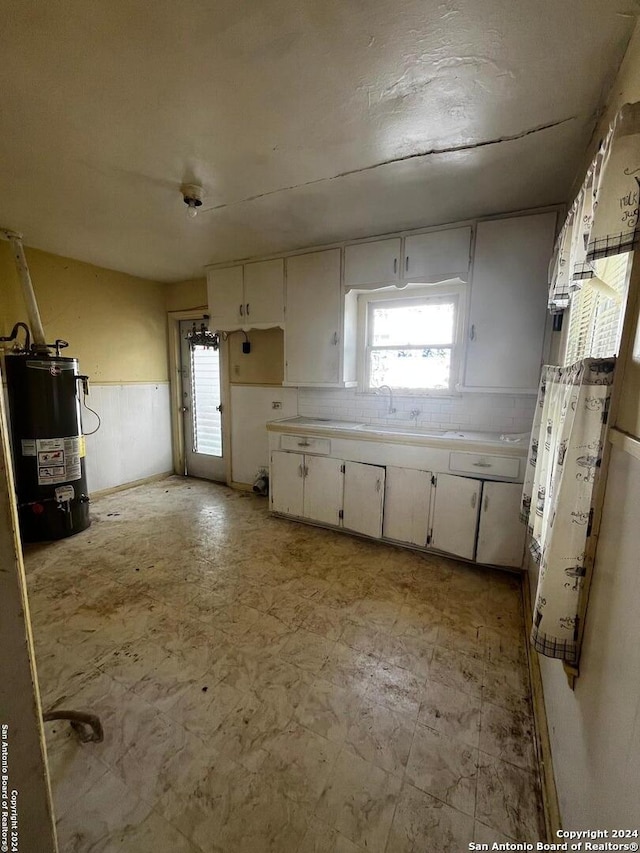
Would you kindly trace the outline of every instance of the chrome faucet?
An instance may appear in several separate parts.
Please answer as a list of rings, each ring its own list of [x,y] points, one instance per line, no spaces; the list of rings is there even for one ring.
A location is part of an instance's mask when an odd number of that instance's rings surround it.
[[[392,414],[396,413],[397,409],[393,405],[393,393],[391,387],[387,385],[382,385],[375,388],[375,392],[378,396],[382,390],[387,390],[389,393],[389,403],[388,414]]]

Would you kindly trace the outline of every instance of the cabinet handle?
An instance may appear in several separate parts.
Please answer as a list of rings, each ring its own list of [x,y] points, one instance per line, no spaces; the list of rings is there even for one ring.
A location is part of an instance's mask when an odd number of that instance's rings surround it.
[[[491,463],[483,462],[477,462],[471,464],[475,467],[484,468],[484,469],[493,467]]]
[[[333,345],[337,345],[338,343],[338,335],[337,331],[333,333],[332,341]]]
[[[246,303],[246,314],[248,317],[250,312],[249,310],[250,304],[248,303]]]
[[[310,442],[306,441],[298,442],[298,446],[301,447],[307,447],[311,446]]]
[[[378,478],[376,482],[376,492],[378,492],[379,493],[381,489],[381,480]]]
[[[300,477],[304,477],[304,471],[303,466],[302,464],[298,466],[298,473]]]
[[[394,258],[393,267],[393,271],[394,275],[397,274],[397,270],[398,260],[397,258]]]
[[[488,493],[484,498],[484,511],[486,512],[488,508],[489,501],[488,497]]]
[[[475,324],[472,324],[470,328],[469,335],[469,337],[471,341],[475,340]]]
[[[243,304],[240,304],[240,306],[239,310],[240,316],[243,316],[244,314],[244,308]]]
[[[477,499],[477,494],[478,493],[474,492],[471,499],[471,507],[474,508],[476,507]]]
[[[408,272],[409,270],[409,257],[407,254],[405,261],[405,271]]]
[[[308,476],[309,472],[308,466],[305,465],[304,468],[304,477],[306,478]]]

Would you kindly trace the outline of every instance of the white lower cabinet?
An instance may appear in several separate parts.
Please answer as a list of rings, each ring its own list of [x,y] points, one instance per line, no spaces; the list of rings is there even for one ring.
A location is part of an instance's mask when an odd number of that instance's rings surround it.
[[[284,450],[271,450],[270,506],[273,512],[345,529],[374,538],[383,538],[422,548],[429,548],[483,564],[517,568],[521,567],[526,529],[519,519],[521,484],[495,481],[483,481],[475,478],[414,469],[357,462],[320,455]],[[310,444],[310,438],[300,439]]]
[[[293,453],[278,451],[271,451],[270,506],[272,511],[286,515],[303,516],[304,481],[304,455],[300,453]]]
[[[437,549],[473,561],[475,554],[476,536],[482,486],[482,481],[469,478],[437,473],[433,498],[434,504],[432,523],[431,546]]]
[[[520,567],[522,563],[525,537],[525,525],[521,523],[519,516],[522,485],[517,483],[485,482],[483,488],[483,495],[476,556],[477,562],[508,567]]]
[[[304,455],[304,487],[303,516],[311,520],[333,525],[339,525],[343,502],[343,482],[342,461],[328,457]]]
[[[382,536],[383,507],[385,490],[385,468],[380,466],[351,462],[345,462],[344,467],[344,489],[343,522],[345,528],[365,535],[377,538]]]
[[[300,453],[281,451],[272,451],[271,458],[270,499],[271,511],[301,517],[327,524],[339,526],[342,512],[343,490],[343,480],[342,461],[328,457],[307,455]]]
[[[383,537],[423,547],[427,545],[432,484],[432,472],[389,466],[386,470]]]

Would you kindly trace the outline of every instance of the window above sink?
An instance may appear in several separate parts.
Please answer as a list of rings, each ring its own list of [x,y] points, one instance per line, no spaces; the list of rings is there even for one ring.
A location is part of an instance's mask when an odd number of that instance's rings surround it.
[[[389,292],[374,291],[359,295],[359,335],[360,389],[366,392],[385,386],[399,392],[414,394],[451,394],[459,380],[466,289],[463,284],[413,287],[399,298],[396,290]]]

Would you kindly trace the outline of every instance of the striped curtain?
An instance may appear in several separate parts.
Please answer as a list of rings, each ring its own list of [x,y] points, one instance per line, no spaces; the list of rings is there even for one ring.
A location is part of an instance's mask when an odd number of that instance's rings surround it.
[[[590,529],[593,488],[602,457],[616,358],[596,359],[588,358],[568,367],[545,366],[542,373],[522,498],[521,519],[528,527],[531,551],[539,567],[538,587],[535,601],[531,642],[538,653],[574,664],[579,658],[579,609],[585,574],[585,551]]]

